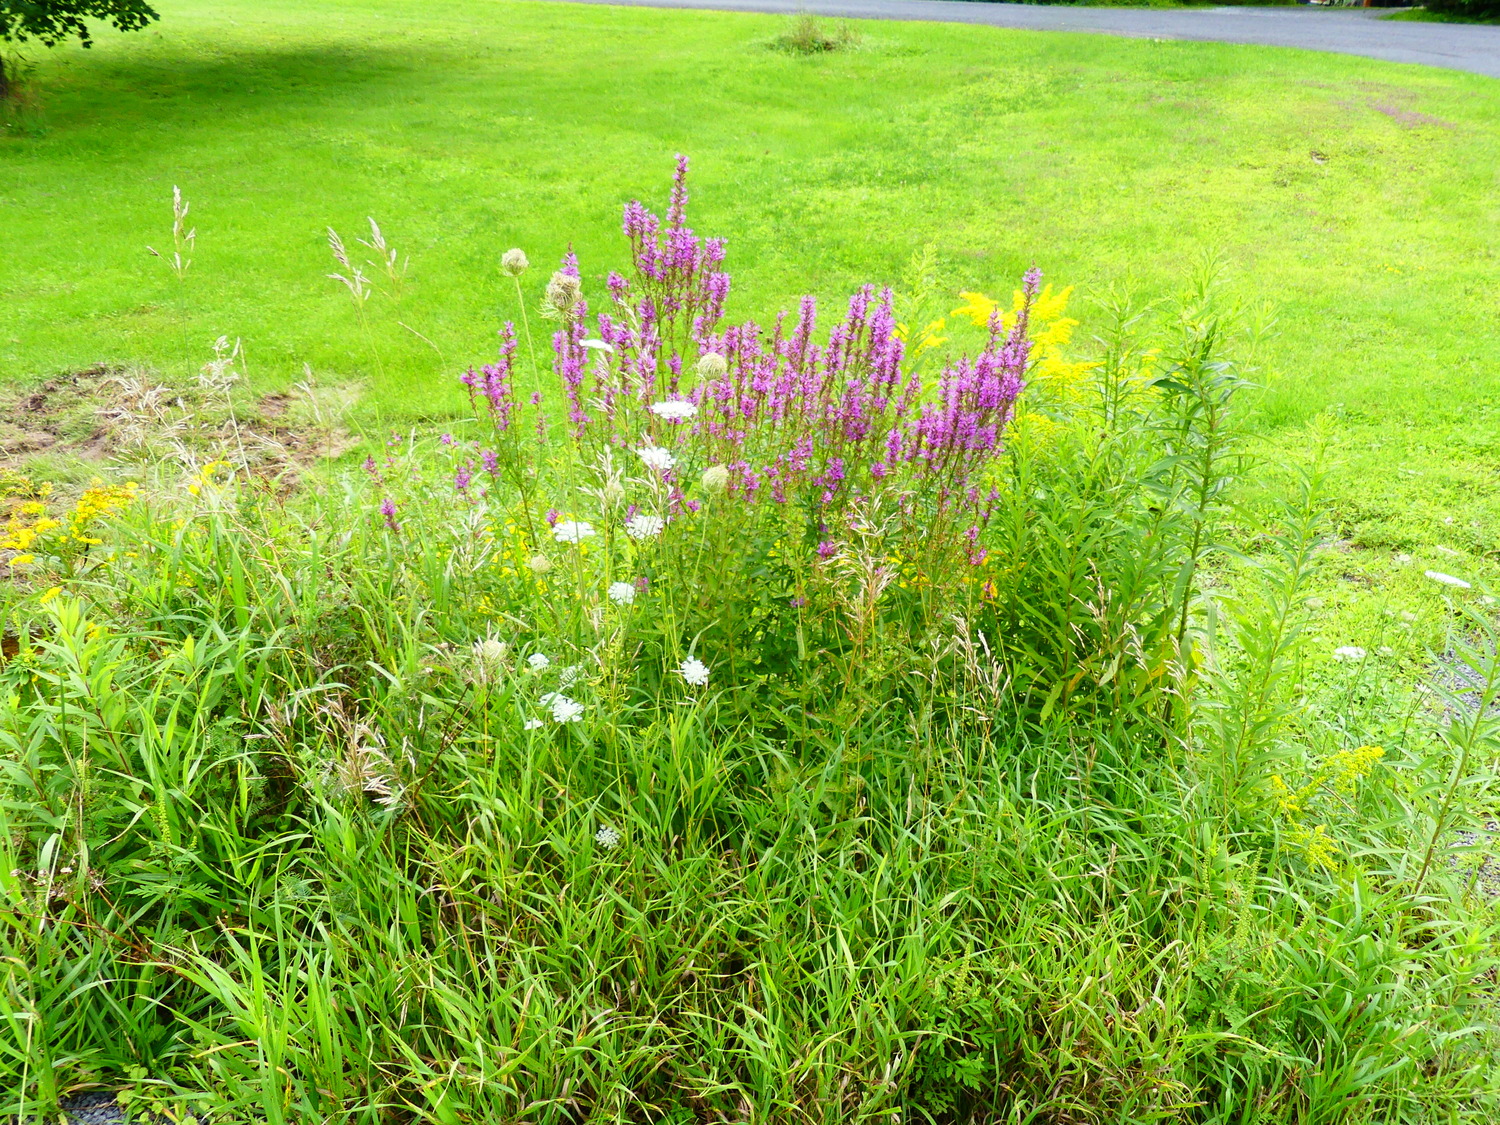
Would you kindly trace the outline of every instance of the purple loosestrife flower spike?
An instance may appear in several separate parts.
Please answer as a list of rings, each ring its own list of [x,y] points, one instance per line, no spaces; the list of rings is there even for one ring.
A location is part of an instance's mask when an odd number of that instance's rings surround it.
[[[681,228],[685,222],[687,198],[686,178],[689,166],[688,158],[683,154],[677,154],[668,217],[668,224],[674,228]]]

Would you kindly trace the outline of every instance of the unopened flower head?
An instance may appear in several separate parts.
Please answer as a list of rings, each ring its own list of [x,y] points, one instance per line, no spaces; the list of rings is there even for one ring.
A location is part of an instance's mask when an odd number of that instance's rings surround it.
[[[514,248],[507,251],[502,255],[501,262],[502,272],[511,277],[517,277],[529,268],[529,262],[525,252],[518,248]]]
[[[693,403],[679,400],[672,400],[652,404],[650,410],[659,417],[668,421],[677,422],[685,421],[696,416],[698,409]]]
[[[553,563],[546,555],[538,554],[532,557],[528,563],[529,568],[535,575],[540,576],[547,574],[553,569]]]
[[[695,657],[689,657],[680,665],[679,673],[690,686],[700,687],[708,684],[710,670],[702,661]]]
[[[578,544],[595,535],[595,531],[591,524],[585,521],[570,521],[558,522],[553,529],[554,540],[563,543]]]
[[[665,472],[671,469],[675,464],[676,460],[672,453],[664,448],[653,446],[646,446],[636,451],[638,455],[646,466],[658,472]]]
[[[700,357],[696,366],[696,372],[701,379],[710,380],[721,378],[728,372],[728,363],[722,355],[712,352],[707,352]]]
[[[659,516],[643,513],[638,513],[626,521],[625,530],[630,537],[637,541],[643,541],[660,535],[665,527],[665,521]]]
[[[560,314],[566,315],[571,314],[581,301],[581,282],[579,278],[558,270],[553,274],[546,287],[544,299],[546,305]]]
[[[494,637],[490,637],[474,643],[472,648],[473,658],[473,679],[481,683],[489,683],[498,679],[502,674],[508,653],[508,646]]]
[[[614,582],[608,588],[608,597],[615,603],[621,605],[631,605],[635,599],[636,591],[634,583],[620,582]]]
[[[714,465],[705,469],[701,477],[701,484],[705,492],[715,495],[723,493],[727,488],[730,477],[729,469],[723,465]]]

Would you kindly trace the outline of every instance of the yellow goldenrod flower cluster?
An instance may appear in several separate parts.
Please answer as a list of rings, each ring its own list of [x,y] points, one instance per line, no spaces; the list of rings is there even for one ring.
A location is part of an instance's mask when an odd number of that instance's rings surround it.
[[[1339,796],[1352,796],[1360,781],[1368,776],[1386,752],[1383,747],[1367,745],[1352,749],[1340,749],[1323,761],[1304,784],[1294,790],[1279,774],[1268,778],[1271,797],[1290,826],[1289,840],[1293,848],[1300,852],[1308,864],[1330,868],[1338,848],[1323,824],[1307,827],[1300,819],[1325,789]]]
[[[1336,792],[1343,794],[1352,793],[1360,781],[1367,777],[1386,752],[1382,747],[1366,745],[1353,750],[1345,749],[1337,751],[1325,765],[1329,772],[1331,785]]]
[[[12,566],[24,566],[34,561],[35,557],[30,551],[36,541],[61,526],[60,522],[45,515],[45,504],[41,501],[27,501],[16,506],[7,519],[3,535],[0,535],[0,549],[18,552],[9,559]]]
[[[1314,867],[1320,867],[1331,870],[1338,850],[1333,840],[1328,834],[1324,825],[1318,824],[1310,830],[1301,825],[1294,825],[1290,838],[1293,848],[1300,852],[1305,863]]]
[[[94,522],[126,506],[136,498],[139,486],[134,482],[119,486],[111,486],[96,478],[78,500],[68,518],[69,538],[86,546],[98,545],[103,541],[86,533]]]
[[[1092,365],[1086,362],[1068,362],[1064,352],[1079,321],[1064,315],[1073,290],[1071,286],[1056,291],[1048,284],[1033,301],[1030,316],[1030,335],[1034,365],[1029,377],[1034,382],[1041,382],[1061,391],[1072,392]],[[978,327],[986,327],[1000,306],[997,301],[980,292],[962,291],[959,295],[965,303],[952,311],[951,316],[965,318]],[[1014,290],[1011,309],[1001,312],[1002,329],[1007,331],[1013,328],[1020,310],[1025,306],[1026,298],[1022,289]]]
[[[0,533],[0,551],[15,552],[8,561],[11,566],[24,566],[34,561],[35,557],[30,551],[36,541],[60,525],[58,521],[46,517],[46,501],[52,489],[49,484],[35,485],[26,477],[4,474],[0,479],[0,503],[6,506],[3,529]]]
[[[0,551],[14,552],[8,562],[13,567],[26,566],[36,561],[36,549],[48,545],[55,554],[66,554],[69,548],[87,548],[103,542],[90,533],[92,525],[100,519],[127,505],[136,497],[138,486],[134,483],[118,486],[111,486],[96,478],[78,499],[71,512],[61,519],[47,515],[47,502],[52,493],[50,484],[34,486],[22,477],[6,482],[6,489],[14,500],[18,491],[24,498],[12,504],[0,534]]]

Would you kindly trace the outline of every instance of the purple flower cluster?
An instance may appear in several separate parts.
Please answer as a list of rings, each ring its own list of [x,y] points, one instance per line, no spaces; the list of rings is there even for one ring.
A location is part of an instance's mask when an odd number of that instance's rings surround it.
[[[686,224],[688,157],[678,154],[665,233],[658,218],[637,201],[626,205],[622,227],[631,245],[635,277],[633,282],[613,273],[608,280],[609,290],[618,306],[632,310],[655,336],[668,340],[676,351],[712,332],[721,318],[730,285],[730,275],[720,269],[725,257],[724,239],[699,239]]]
[[[584,381],[588,366],[588,349],[582,345],[587,335],[585,326],[588,308],[587,301],[580,297],[561,327],[553,336],[556,370],[562,382],[569,404],[569,418],[575,439],[582,439],[589,420],[584,398],[585,392]],[[580,276],[576,256],[570,248],[564,258],[559,273],[576,278]]]
[[[501,329],[499,354],[496,363],[483,366],[477,374],[472,367],[459,379],[468,387],[471,403],[477,410],[482,409],[487,412],[497,432],[504,434],[514,422],[516,407],[514,377],[514,359],[517,343],[513,324],[506,322]]]
[[[973,563],[984,559],[979,537],[995,500],[986,472],[998,454],[1030,361],[1027,318],[1041,279],[1034,269],[1025,274],[1023,307],[1008,331],[997,311],[980,352],[951,360],[927,389],[906,357],[891,290],[860,289],[820,345],[816,302],[809,296],[768,331],[753,322],[721,327],[729,285],[723,240],[698,238],[687,225],[687,159],[679,155],[665,223],[637,201],[625,207],[623,229],[631,245],[632,277],[608,276],[613,309],[590,318],[581,295],[565,309],[553,338],[554,368],[567,400],[571,435],[581,444],[633,449],[641,440],[672,446],[679,460],[693,466],[724,465],[727,495],[751,506],[764,502],[800,507],[814,528],[817,555],[831,558],[850,506],[897,513],[903,531],[923,548],[963,554]],[[514,330],[506,324],[497,362],[462,378],[502,435],[515,422]],[[699,508],[674,475],[668,500],[668,516]],[[578,262],[570,250],[559,272],[578,278]],[[545,424],[538,395],[532,396],[540,440]],[[473,468],[466,466],[457,487],[466,488]]]
[[[865,289],[856,294],[824,347],[813,343],[817,314],[811,298],[805,298],[789,333],[781,319],[767,340],[754,323],[732,328],[706,345],[726,360],[726,374],[697,388],[693,396],[700,409],[696,430],[707,459],[728,465],[731,493],[753,502],[767,496],[779,503],[795,500],[817,513],[879,493],[899,498],[900,510],[913,528],[926,527],[932,535],[950,532],[957,518],[964,515],[974,531],[986,521],[994,498],[977,484],[986,465],[997,455],[1028,365],[1027,311],[1036,286],[1028,279],[1028,303],[1008,333],[995,316],[986,347],[975,357],[960,357],[941,370],[934,393],[924,395],[915,372],[902,370],[903,350],[892,311],[892,294]]]

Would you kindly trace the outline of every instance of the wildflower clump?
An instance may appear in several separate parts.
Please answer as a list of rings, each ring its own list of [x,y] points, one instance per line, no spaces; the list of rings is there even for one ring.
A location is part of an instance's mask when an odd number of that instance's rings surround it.
[[[679,158],[664,216],[634,201],[622,211],[627,265],[595,282],[570,251],[541,289],[541,314],[552,321],[550,356],[533,348],[525,294],[516,282],[521,319],[501,325],[496,353],[459,374],[478,427],[467,442],[444,436],[448,504],[459,514],[445,523],[399,473],[381,468],[379,522],[417,555],[460,528],[503,529],[504,544],[494,567],[473,573],[482,628],[520,629],[513,638],[586,653],[615,692],[701,687],[680,672],[690,654],[729,684],[806,701],[810,681],[822,699],[851,699],[852,682],[868,700],[906,696],[916,685],[896,672],[904,654],[942,643],[957,616],[978,622],[993,645],[1024,632],[1006,618],[1017,584],[1049,571],[1027,568],[1034,550],[1004,537],[1030,522],[1036,488],[1013,469],[1012,438],[1062,451],[1063,435],[1100,431],[1089,410],[1097,365],[1068,359],[1070,289],[1044,285],[1038,270],[1027,270],[1005,303],[968,288],[946,314],[928,315],[913,295],[866,284],[830,312],[810,296],[764,323],[730,318],[727,245],[689,226],[686,158]],[[1082,591],[1060,602],[1054,620],[1027,622],[1017,661],[1044,691],[1079,680],[1076,651],[1092,642],[1072,615]],[[1120,608],[1125,632],[1150,622],[1149,646],[1168,644],[1164,625],[1178,613],[1134,599]],[[1110,456],[1142,513],[1152,502],[1141,476],[1162,451],[1143,450],[1138,461]],[[1150,540],[1165,569],[1180,569],[1187,529],[1173,526]],[[1152,690],[1168,654],[1142,651],[1128,682]],[[1132,383],[1144,409],[1160,409],[1144,374]],[[1169,587],[1132,568],[1152,598]],[[525,255],[510,251],[501,266],[513,279]],[[827,660],[843,669],[825,679],[810,668]]]
[[[615,605],[634,604],[650,589],[677,635],[658,642],[665,657],[697,635],[705,658],[757,670],[775,661],[793,616],[819,631],[821,644],[843,645],[838,628],[825,639],[813,622],[819,598],[835,596],[825,568],[838,549],[865,523],[881,527],[882,555],[905,558],[928,576],[956,576],[985,559],[983,535],[997,499],[994,467],[1033,361],[1033,307],[1042,291],[1036,270],[1027,274],[1010,314],[996,308],[980,324],[971,350],[949,356],[927,381],[909,357],[892,290],[865,286],[828,325],[811,297],[770,326],[724,319],[731,284],[724,240],[699,237],[687,223],[687,161],[680,157],[664,219],[636,201],[623,210],[631,269],[607,274],[598,308],[570,252],[545,286],[542,313],[556,321],[551,362],[572,446],[561,459],[549,448],[545,396],[519,394],[519,334],[506,323],[493,361],[461,375],[477,417],[490,431],[454,467],[454,493],[474,505],[477,471],[508,488],[488,491],[483,505],[573,551],[566,565],[584,589],[603,590]],[[934,599],[917,617],[936,621],[940,608]],[[900,629],[908,635],[926,626],[910,619]],[[640,585],[620,581],[623,572],[642,576]],[[506,273],[521,263],[513,250]]]
[[[96,477],[71,506],[55,515],[48,514],[53,493],[50,484],[34,486],[24,478],[9,478],[1,483],[9,504],[0,538],[0,552],[11,552],[7,561],[12,568],[31,567],[46,558],[65,570],[75,567],[87,556],[90,549],[103,543],[100,528],[107,519],[137,499],[139,485],[133,482],[120,485],[111,485]]]

